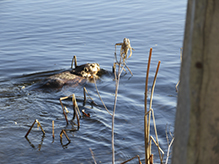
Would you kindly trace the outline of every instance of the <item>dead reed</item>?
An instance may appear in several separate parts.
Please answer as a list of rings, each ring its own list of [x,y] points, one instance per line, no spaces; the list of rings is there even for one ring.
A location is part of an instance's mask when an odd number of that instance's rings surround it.
[[[131,161],[136,158],[138,158],[138,160],[139,164],[142,164],[140,160],[140,159],[139,155],[137,155],[133,157],[132,158],[125,161],[120,164],[124,164]]]
[[[42,127],[39,121],[36,119],[31,126],[25,136],[27,139],[27,137],[29,134],[35,123],[37,123],[37,124],[40,128],[44,136],[45,134],[45,132]]]
[[[96,104],[93,100],[91,96],[89,96],[89,94],[86,88],[84,86],[83,88],[84,100],[83,105],[87,104],[86,103],[87,97],[88,94],[88,98],[91,99],[91,104],[97,105]],[[93,76],[94,78],[94,82],[95,80],[95,76]],[[96,82],[95,81],[95,83],[96,83]]]
[[[115,61],[113,65],[114,78],[115,82],[115,91],[114,102],[113,111],[112,115],[105,105],[99,93],[96,83],[95,79],[94,77],[94,82],[96,90],[101,101],[103,105],[106,110],[112,117],[112,128],[111,137],[112,155],[112,164],[116,163],[115,162],[115,156],[114,139],[114,128],[115,122],[114,124],[115,118],[115,114],[117,101],[119,85],[120,77],[124,69],[124,71],[126,71],[125,68],[126,67],[132,75],[133,75],[131,71],[126,64],[126,60],[132,56],[132,50],[134,50],[131,46],[130,41],[128,38],[124,38],[122,43],[116,43],[115,46],[115,54],[114,52],[115,57]],[[120,57],[118,61],[117,59],[116,50],[116,46],[121,46],[120,53]],[[128,53],[130,51],[129,55],[128,57]]]
[[[145,88],[145,93],[144,106],[145,110],[144,121],[144,128],[145,144],[145,163],[148,164],[149,161],[148,160],[150,156],[149,148],[148,144],[149,146],[149,138],[147,121],[147,114],[146,116],[147,110],[147,100],[148,84],[149,72],[151,59],[152,53],[152,48],[150,48],[149,56],[148,61],[147,71],[146,75]]]
[[[77,103],[75,96],[75,94],[72,94],[72,95],[64,97],[61,97],[60,99],[60,103],[62,107],[64,116],[65,116],[65,119],[68,126],[68,119],[64,109],[65,109],[63,105],[62,100],[69,99],[67,98],[72,97],[73,109],[73,113],[74,111],[73,115],[73,119],[71,120],[74,120],[76,116],[77,120],[77,128],[78,126],[77,130],[79,130],[80,126],[79,115],[81,118],[81,114],[78,106]]]
[[[52,122],[52,133],[53,141],[55,137],[54,132],[54,119]]]
[[[67,125],[69,124],[68,121],[67,116],[65,112],[65,109],[62,103],[62,100],[64,100],[68,98],[69,96],[65,97],[61,97],[60,99],[60,103],[62,107],[64,116],[65,116],[65,118]]]
[[[77,65],[77,61],[76,56],[73,56],[71,65],[71,69],[73,69],[73,62],[74,64],[76,69]]]
[[[94,154],[91,148],[88,149],[90,150],[94,163],[95,164],[97,164],[97,162],[96,162]]]
[[[60,140],[62,140],[62,135],[64,134],[66,138],[70,143],[71,141],[68,136],[64,129],[63,129],[60,134]]]
[[[116,163],[115,162],[115,158],[114,141],[114,125],[115,115],[117,100],[119,85],[120,77],[125,66],[126,67],[127,67],[125,61],[132,56],[132,50],[135,50],[131,47],[130,40],[128,38],[124,38],[123,43],[116,43],[115,46],[115,57],[114,68],[115,84],[116,84],[115,93],[114,104],[112,118],[112,136],[111,140],[112,144],[112,164]],[[119,61],[117,60],[116,51],[116,46],[121,46],[120,53],[120,57]],[[128,56],[127,58],[129,50],[130,51],[129,58]],[[129,68],[128,70],[131,72]],[[117,65],[117,69],[116,67]]]
[[[152,48],[150,48],[150,52],[149,55],[147,71],[146,75],[145,94],[145,114],[144,119],[145,125],[144,123],[145,135],[145,162],[146,164],[150,164],[151,163],[150,156],[152,155],[151,152],[151,144],[150,140],[152,139],[157,147],[160,159],[161,164],[163,163],[163,155],[161,155],[161,149],[159,146],[158,136],[156,128],[156,124],[154,114],[154,112],[152,108],[152,103],[154,90],[156,82],[157,76],[159,70],[160,64],[162,62],[158,61],[158,63],[157,68],[155,74],[153,84],[152,86],[150,98],[149,110],[147,113],[147,100],[148,82],[149,72],[150,68],[150,64],[152,53]],[[150,124],[151,114],[152,116],[154,126],[154,130],[156,138],[156,142],[151,135],[151,138],[150,135]]]

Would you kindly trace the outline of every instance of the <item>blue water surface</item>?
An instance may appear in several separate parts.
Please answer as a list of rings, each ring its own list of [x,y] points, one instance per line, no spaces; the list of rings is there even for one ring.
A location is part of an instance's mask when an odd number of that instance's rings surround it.
[[[49,76],[70,68],[72,57],[76,54],[79,65],[89,62],[98,62],[102,68],[108,72],[97,83],[100,94],[108,109],[112,112],[113,108],[115,85],[114,77],[111,72],[114,59],[115,44],[123,42],[123,38],[129,38],[134,49],[133,54],[126,64],[133,73],[132,78],[128,70],[126,75],[121,76],[115,121],[115,143],[116,161],[120,163],[136,155],[144,162],[144,100],[145,80],[149,49],[153,49],[149,80],[149,88],[151,88],[156,67],[160,59],[161,63],[156,84],[152,108],[154,109],[160,145],[165,153],[165,160],[167,151],[166,126],[168,131],[173,132],[176,107],[177,94],[174,87],[178,81],[180,66],[180,50],[182,46],[187,0],[178,1],[174,0],[158,0],[152,1],[146,0],[126,1],[122,0],[116,1],[95,0],[91,1],[86,0],[82,1],[62,0],[64,1],[40,0],[36,1],[32,0],[1,0],[0,5],[0,126],[0,155],[1,163],[94,163],[89,148],[93,151],[97,163],[111,163],[111,117],[105,109],[98,97],[93,83],[80,84],[74,87],[65,87],[60,90],[43,91],[33,87],[42,80]],[[79,131],[68,131],[67,134],[71,140],[69,144],[64,136],[61,143],[59,135],[62,129],[69,128],[66,124],[59,101],[60,97],[68,96],[75,93],[80,110],[85,109],[86,112],[91,114],[90,118],[82,117],[80,120],[81,126]],[[41,132],[35,125],[27,140],[24,136],[35,119],[39,120],[47,135],[43,137]],[[86,87],[97,106],[93,106],[88,103],[83,107],[83,87]],[[72,104],[71,100],[64,100],[64,104],[69,110],[68,119],[72,118]],[[152,149],[155,162],[159,161],[157,149],[153,144]],[[55,140],[52,139],[52,119],[55,123]],[[154,138],[154,131],[151,123],[151,133]],[[116,53],[119,54],[119,46]]]

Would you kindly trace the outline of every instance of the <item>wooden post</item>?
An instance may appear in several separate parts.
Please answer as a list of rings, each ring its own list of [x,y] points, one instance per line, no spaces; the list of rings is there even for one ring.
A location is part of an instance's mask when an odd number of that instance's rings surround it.
[[[187,12],[185,30],[183,48],[183,54],[180,77],[180,81],[176,116],[175,127],[175,139],[173,149],[172,164],[195,164],[218,163],[219,159],[219,83],[219,1],[215,0],[188,0]]]

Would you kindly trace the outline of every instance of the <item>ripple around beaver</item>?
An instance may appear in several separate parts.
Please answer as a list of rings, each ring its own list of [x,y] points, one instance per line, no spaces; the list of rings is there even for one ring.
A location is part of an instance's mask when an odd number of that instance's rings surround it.
[[[21,81],[27,87],[25,88],[29,90],[49,91],[57,91],[61,90],[63,86],[74,87],[83,86],[84,84],[88,82],[92,83],[95,82],[91,79],[82,77],[78,75],[71,73],[71,69],[66,69],[68,70],[58,70],[42,72],[34,73],[35,74],[22,75],[21,77],[17,77],[18,81],[20,81],[18,85],[19,85]],[[114,76],[112,72],[103,69],[99,69],[101,70],[97,73],[96,80],[99,81],[101,80],[101,77],[113,77]]]
[[[98,63],[88,63],[75,67],[77,68],[73,69],[66,70],[57,74],[52,75],[41,81],[40,80],[39,87],[40,88],[45,88],[43,89],[50,88],[57,88],[57,89],[61,88],[65,85],[67,85],[76,86],[80,84],[84,84],[87,80],[88,81],[92,82],[94,78],[99,79],[99,77],[96,73],[100,72],[100,67]]]

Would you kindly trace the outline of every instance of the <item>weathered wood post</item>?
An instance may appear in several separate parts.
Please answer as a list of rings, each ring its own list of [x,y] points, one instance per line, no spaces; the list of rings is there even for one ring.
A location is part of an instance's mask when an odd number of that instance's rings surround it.
[[[219,0],[188,0],[187,12],[183,48],[183,58],[181,67],[179,91],[175,125],[175,139],[173,149],[172,164],[196,164],[219,163]]]

